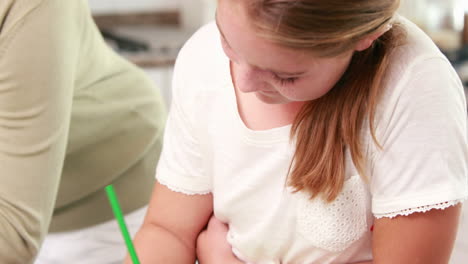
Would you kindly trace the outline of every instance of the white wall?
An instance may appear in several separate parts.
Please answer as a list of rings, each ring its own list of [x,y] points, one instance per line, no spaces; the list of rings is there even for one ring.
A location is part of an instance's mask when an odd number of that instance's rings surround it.
[[[443,21],[447,20],[446,17],[450,17],[451,21],[451,27],[455,30],[461,31],[463,26],[463,20],[465,9],[468,13],[468,0],[401,0],[400,13],[422,27],[428,30],[439,30]]]
[[[89,0],[90,7],[93,13],[116,13],[129,12],[148,11],[167,10],[171,10],[178,9],[180,4],[180,0]]]
[[[172,97],[171,87],[172,83],[173,71],[173,67],[171,66],[169,67],[147,68],[143,69],[153,81],[155,83],[155,87],[159,90],[166,104],[167,109],[169,109]]]
[[[183,27],[187,29],[196,29],[210,21],[214,20],[216,7],[216,0],[179,0],[180,4],[180,11],[182,20],[181,21]]]

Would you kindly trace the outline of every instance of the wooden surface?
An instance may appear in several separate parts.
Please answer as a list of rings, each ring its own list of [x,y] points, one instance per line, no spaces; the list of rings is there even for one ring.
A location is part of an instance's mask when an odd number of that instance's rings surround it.
[[[180,18],[179,13],[176,9],[172,11],[146,12],[130,13],[122,13],[102,14],[92,15],[95,21],[99,28],[103,28],[105,29],[123,25],[180,25]]]

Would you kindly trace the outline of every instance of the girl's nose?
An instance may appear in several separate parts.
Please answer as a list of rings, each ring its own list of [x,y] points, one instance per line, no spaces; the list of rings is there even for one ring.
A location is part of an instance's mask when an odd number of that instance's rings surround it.
[[[264,82],[263,78],[263,74],[262,70],[258,69],[247,64],[240,63],[236,64],[237,76],[238,89],[243,92],[254,92],[258,91],[262,87],[262,83]]]

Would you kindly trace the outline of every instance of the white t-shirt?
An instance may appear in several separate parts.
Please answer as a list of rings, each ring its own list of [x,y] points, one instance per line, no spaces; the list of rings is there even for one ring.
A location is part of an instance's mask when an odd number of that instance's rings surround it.
[[[200,29],[186,44],[178,56],[173,79],[173,100],[166,130],[163,151],[157,170],[157,180],[174,191],[190,194],[213,193],[215,216],[229,224],[228,240],[237,256],[246,262],[262,264],[285,263],[348,263],[371,260],[371,229],[374,217],[391,217],[451,206],[464,200],[468,194],[468,157],[466,125],[466,105],[462,85],[450,64],[426,35],[410,22],[401,18],[408,32],[408,42],[395,53],[385,86],[383,98],[377,110],[376,135],[384,151],[379,150],[372,141],[369,131],[364,131],[364,141],[367,147],[369,184],[365,183],[358,174],[348,154],[346,168],[347,179],[342,192],[334,202],[328,204],[319,199],[309,200],[308,194],[294,193],[285,185],[287,173],[294,149],[289,142],[290,125],[263,131],[252,131],[245,126],[238,113],[236,97],[229,70],[229,60],[222,51],[216,26],[213,22]]]

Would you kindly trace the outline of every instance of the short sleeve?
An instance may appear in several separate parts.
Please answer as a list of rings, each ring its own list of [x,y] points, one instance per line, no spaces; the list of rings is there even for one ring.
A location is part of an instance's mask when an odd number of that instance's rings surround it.
[[[434,208],[441,209],[462,202],[468,195],[467,165],[468,161],[466,119],[466,104],[462,85],[455,72],[447,60],[442,57],[422,59],[408,69],[398,83],[385,97],[384,107],[379,109],[381,118],[377,124],[376,131],[377,139],[382,147],[381,151],[376,148],[372,164],[370,187],[372,195],[372,211],[377,218],[384,217],[393,217],[399,215],[408,215],[415,212],[424,212]]]
[[[199,112],[199,107],[202,103],[199,99],[198,83],[196,74],[194,74],[193,67],[197,67],[192,55],[196,48],[197,36],[199,39],[199,35],[195,34],[184,46],[178,56],[174,70],[172,86],[172,100],[169,114],[165,130],[163,146],[161,157],[158,164],[156,175],[158,182],[166,186],[171,190],[188,194],[205,194],[211,192],[211,181],[209,176],[204,169],[204,163],[203,146],[200,132],[203,127],[202,116]]]

